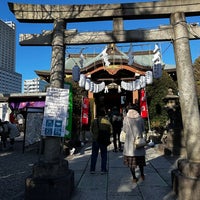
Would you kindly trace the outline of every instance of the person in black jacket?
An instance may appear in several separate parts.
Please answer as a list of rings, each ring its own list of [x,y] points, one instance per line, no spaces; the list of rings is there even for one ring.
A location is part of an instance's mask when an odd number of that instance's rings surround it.
[[[114,107],[112,111],[111,121],[113,128],[113,142],[114,148],[113,152],[117,152],[119,151],[117,150],[122,151],[122,146],[120,140],[120,136],[122,125],[122,116],[117,108],[118,107]]]
[[[99,151],[100,149],[101,157],[101,174],[105,174],[108,171],[106,165],[107,167],[107,147],[110,143],[110,137],[112,133],[112,125],[105,115],[105,111],[101,109],[97,117],[97,118],[94,119],[91,124],[90,130],[92,134],[92,151],[90,169],[90,173],[93,174],[95,173],[96,165],[97,160]],[[104,137],[99,137],[102,136]]]

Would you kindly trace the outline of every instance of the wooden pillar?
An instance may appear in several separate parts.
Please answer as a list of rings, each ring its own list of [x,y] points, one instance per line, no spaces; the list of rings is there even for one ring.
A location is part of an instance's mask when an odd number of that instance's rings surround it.
[[[178,193],[178,199],[181,200],[191,200],[189,199],[197,200],[199,199],[200,183],[200,142],[200,118],[199,113],[197,96],[195,88],[195,81],[193,71],[190,49],[189,42],[189,37],[188,28],[185,17],[184,13],[173,13],[171,16],[171,23],[173,27],[174,31],[174,47],[176,64],[177,76],[182,116],[184,136],[186,144],[186,158],[178,161],[178,169],[172,171],[172,178],[174,191]]]
[[[134,104],[138,104],[139,100],[139,93],[138,95],[139,91],[137,90],[136,90],[132,92],[132,103]]]

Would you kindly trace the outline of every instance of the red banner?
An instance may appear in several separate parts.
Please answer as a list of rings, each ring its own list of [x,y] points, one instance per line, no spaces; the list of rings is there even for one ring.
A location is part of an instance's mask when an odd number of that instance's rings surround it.
[[[146,97],[145,91],[146,90],[142,89],[140,91],[140,105],[141,117],[143,118],[147,118],[148,116],[148,111]]]
[[[88,118],[89,112],[89,98],[84,97],[83,99],[82,106],[82,124],[87,125],[88,124],[89,116]]]

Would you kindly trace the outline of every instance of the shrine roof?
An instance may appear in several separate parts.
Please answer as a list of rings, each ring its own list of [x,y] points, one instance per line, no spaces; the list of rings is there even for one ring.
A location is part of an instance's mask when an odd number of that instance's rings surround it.
[[[103,64],[103,60],[100,54],[96,56],[90,54],[88,55],[84,55],[83,66],[81,64],[82,59],[81,61],[80,55],[74,55],[74,54],[69,57],[68,57],[65,62],[65,69],[69,69],[70,70],[76,65],[77,65],[81,68],[85,68],[95,63],[96,62],[102,61],[102,66]],[[134,62],[135,63],[144,67],[151,67],[153,64],[152,60],[153,56],[153,54],[134,54],[133,52]],[[116,60],[118,60],[119,64],[121,61],[121,64],[125,62],[128,64],[128,55],[124,54],[120,55],[110,55],[108,56],[108,60],[113,63]]]

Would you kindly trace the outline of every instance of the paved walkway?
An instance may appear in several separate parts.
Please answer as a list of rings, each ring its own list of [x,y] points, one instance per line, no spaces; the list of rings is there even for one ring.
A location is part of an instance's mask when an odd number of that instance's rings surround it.
[[[75,190],[72,197],[72,200],[125,200],[133,199],[138,200],[175,200],[176,198],[172,191],[171,176],[171,170],[176,167],[176,159],[168,156],[168,159],[162,155],[154,148],[149,148],[146,150],[146,154],[147,165],[145,168],[145,181],[140,180],[137,184],[132,182],[131,174],[128,168],[123,165],[123,156],[121,152],[116,153],[112,151],[113,149],[112,145],[110,145],[108,155],[108,165],[109,173],[105,175],[101,175],[100,170],[100,157],[98,158],[97,169],[96,174],[90,174],[89,169],[90,169],[90,165],[91,145],[86,145],[82,150],[80,154],[71,156],[68,158],[69,162],[69,167],[75,171]],[[139,169],[137,169],[137,174],[139,177]]]
[[[114,154],[112,145],[109,146],[108,157],[108,165],[109,173],[105,175],[100,175],[100,156],[98,159],[97,166],[97,170],[95,174],[90,174],[89,169],[90,165],[91,145],[89,141],[81,150],[79,153],[66,157],[69,163],[69,168],[73,170],[75,175],[75,189],[72,196],[72,200],[112,200],[123,199],[127,200],[131,199],[140,200],[175,200],[176,198],[172,191],[171,182],[171,170],[176,167],[176,159],[173,157],[166,157],[162,155],[154,148],[149,148],[146,150],[147,156],[146,154],[147,165],[145,168],[145,181],[139,181],[137,184],[133,183],[129,169],[123,165],[123,157],[121,152],[115,153]],[[25,178],[32,173],[32,167],[35,162],[37,162],[39,157],[37,153],[37,149],[28,149],[22,154],[22,141],[17,141],[14,151],[0,151],[0,200],[24,200]],[[138,170],[136,175],[139,175]]]

